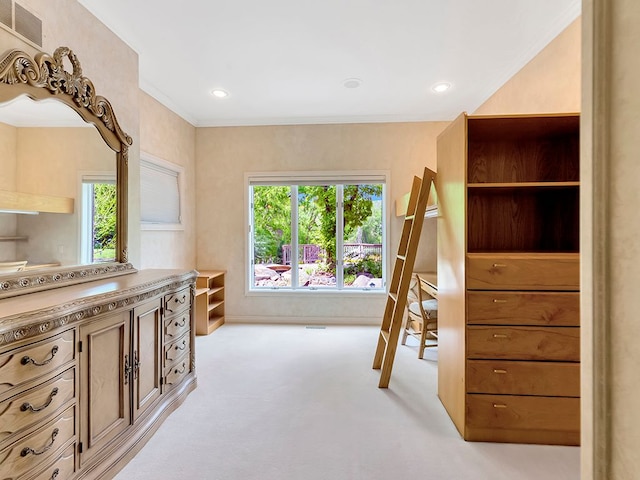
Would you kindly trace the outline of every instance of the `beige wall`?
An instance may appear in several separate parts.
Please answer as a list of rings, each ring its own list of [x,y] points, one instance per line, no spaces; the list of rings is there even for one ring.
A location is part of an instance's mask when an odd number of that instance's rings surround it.
[[[387,170],[391,172],[390,198],[394,199],[410,190],[412,175],[421,175],[425,165],[435,170],[435,139],[447,122],[421,123],[371,124],[201,128],[196,130],[196,195],[198,232],[197,245],[197,267],[203,269],[216,268],[228,270],[225,289],[227,318],[260,321],[344,321],[359,323],[379,323],[385,299],[385,295],[351,296],[306,294],[245,295],[245,279],[247,270],[246,215],[244,174],[249,172],[317,170],[337,171],[344,170]],[[392,215],[389,254],[394,255],[398,244],[401,221]],[[430,224],[432,236],[431,242],[435,241],[434,222]]]
[[[14,191],[15,187],[16,176],[15,172],[16,168],[16,144],[17,132],[16,128],[0,122],[0,190]],[[12,236],[16,235],[17,219],[15,214],[0,213],[0,236]],[[16,241],[0,241],[0,261],[11,261],[16,259]]]
[[[478,108],[472,113],[477,114],[507,114],[561,112],[579,112],[581,97],[580,81],[581,73],[581,20],[577,19],[571,24],[536,56]]]
[[[140,92],[140,151],[184,168],[184,205],[182,211],[183,230],[173,231],[141,231],[141,257],[140,268],[194,268],[196,263],[195,242],[196,229],[195,216],[195,140],[196,128],[169,110],[144,92]]]

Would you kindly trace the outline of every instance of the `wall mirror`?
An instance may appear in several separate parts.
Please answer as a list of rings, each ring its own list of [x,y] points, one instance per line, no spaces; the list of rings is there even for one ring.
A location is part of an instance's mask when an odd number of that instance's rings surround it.
[[[127,189],[128,149],[133,140],[120,127],[109,101],[96,93],[92,82],[82,74],[80,62],[68,47],[60,47],[51,55],[41,52],[32,57],[23,51],[12,50],[2,55],[0,62],[0,232],[0,298],[134,272],[128,261],[127,238]]]

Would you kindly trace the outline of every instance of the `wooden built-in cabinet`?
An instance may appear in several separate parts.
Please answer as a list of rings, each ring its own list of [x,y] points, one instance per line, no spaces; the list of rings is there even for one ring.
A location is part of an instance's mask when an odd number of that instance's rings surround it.
[[[580,409],[579,372],[580,350],[579,303],[579,116],[575,114],[502,116],[469,116],[462,114],[438,138],[438,170],[437,185],[439,200],[438,251],[439,348],[438,395],[465,440],[578,445],[579,441]]]
[[[110,479],[138,451],[172,410],[176,408],[196,385],[194,347],[193,293],[195,288],[196,271],[148,270],[107,280],[101,280],[0,300],[0,468],[0,478],[75,480],[86,479]]]
[[[224,296],[225,271],[199,271],[196,283],[196,331],[197,335],[207,335],[216,329],[224,323],[225,315],[224,302],[225,294]]]

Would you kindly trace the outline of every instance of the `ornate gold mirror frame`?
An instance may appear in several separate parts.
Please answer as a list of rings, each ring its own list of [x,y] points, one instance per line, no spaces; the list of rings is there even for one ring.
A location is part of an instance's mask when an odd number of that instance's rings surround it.
[[[0,298],[12,296],[114,276],[136,272],[128,261],[127,233],[128,165],[128,150],[134,141],[120,127],[110,103],[106,98],[96,95],[92,81],[82,75],[81,65],[74,53],[67,47],[58,47],[52,56],[40,51],[33,58],[21,50],[11,50],[2,56],[0,63],[0,102],[5,102],[24,95],[34,100],[54,99],[64,103],[78,113],[86,122],[94,125],[107,145],[116,153],[117,212],[116,229],[116,262],[79,265],[68,267],[57,267],[5,275],[0,278]],[[73,71],[67,72],[64,66],[65,58],[70,62]]]

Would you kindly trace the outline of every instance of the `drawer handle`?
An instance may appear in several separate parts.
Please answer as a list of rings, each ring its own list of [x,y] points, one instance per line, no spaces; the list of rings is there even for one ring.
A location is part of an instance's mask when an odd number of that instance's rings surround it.
[[[29,410],[35,413],[43,410],[50,405],[52,401],[54,396],[58,394],[58,389],[56,386],[50,393],[47,401],[40,407],[35,407],[28,402],[23,403],[19,409],[23,412]]]
[[[495,408],[507,408],[507,405],[503,404],[498,404],[494,403],[493,406]]]
[[[59,429],[55,428],[52,433],[51,438],[51,442],[40,450],[35,450],[29,447],[25,447],[21,452],[21,457],[25,457],[30,454],[37,455],[41,455],[47,451],[53,446],[55,439],[59,433]]]
[[[495,268],[506,268],[507,266],[506,264],[498,263],[493,263],[492,267],[493,266]]]
[[[493,303],[507,303],[507,300],[501,299],[493,299]]]
[[[507,372],[506,370],[502,369],[493,369],[493,372],[497,374],[506,374]]]
[[[178,327],[182,327],[186,325],[186,317],[184,317],[183,316],[182,321],[180,324],[177,320],[175,323],[175,326]]]
[[[183,295],[182,299],[175,298],[174,300],[176,303],[183,304],[186,302],[186,295]]]
[[[59,473],[59,468],[56,468],[53,472],[50,480],[54,480],[58,477]]]
[[[185,372],[186,368],[186,364],[183,363],[182,368],[180,371],[177,367],[174,372],[176,374],[181,374]]]
[[[508,335],[504,334],[493,334],[493,338],[500,339],[507,339],[508,337]]]
[[[45,360],[40,363],[36,361],[28,356],[24,356],[21,360],[21,364],[24,365],[32,364],[35,366],[42,366],[46,365],[52,361],[57,352],[58,352],[59,348],[57,345],[54,345],[51,351],[51,354],[49,358]]]
[[[183,340],[182,345],[182,347],[178,346],[180,345],[175,345],[175,350],[185,350],[186,346],[186,340]]]

